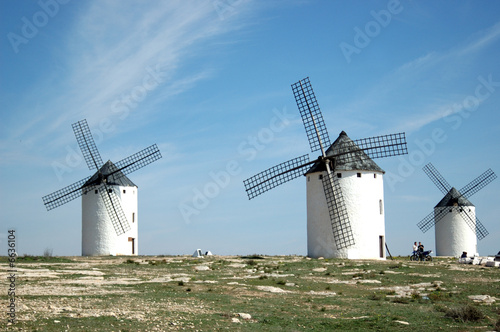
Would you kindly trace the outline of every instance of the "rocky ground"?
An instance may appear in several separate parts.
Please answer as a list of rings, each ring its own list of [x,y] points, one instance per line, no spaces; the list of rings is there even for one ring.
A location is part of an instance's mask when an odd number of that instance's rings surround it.
[[[394,261],[313,260],[300,256],[244,257],[235,256],[196,258],[182,256],[148,257],[72,257],[42,261],[18,260],[16,268],[16,324],[7,324],[5,317],[0,323],[0,327],[30,330],[40,326],[41,330],[85,330],[96,321],[106,317],[104,324],[111,330],[126,330],[135,326],[140,330],[223,329],[261,329],[266,321],[268,313],[278,314],[281,302],[285,317],[297,317],[297,329],[301,326],[300,314],[330,320],[345,319],[370,321],[378,308],[368,309],[355,305],[356,299],[371,306],[376,301],[385,301],[389,304],[417,304],[423,306],[430,302],[447,305],[450,300],[440,298],[444,294],[460,303],[467,302],[481,306],[489,306],[488,312],[498,313],[498,302],[500,298],[500,268],[459,264],[453,259],[430,262],[410,262],[405,258]],[[416,323],[402,312],[391,319],[391,324],[410,325]],[[1,263],[0,268],[1,274],[7,274],[7,263]],[[495,323],[494,314],[488,321],[492,327]],[[1,307],[5,308],[7,299],[3,295]],[[95,330],[101,330],[101,323],[95,323]],[[202,322],[201,319],[212,320],[214,324]],[[468,287],[472,282],[479,287]]]

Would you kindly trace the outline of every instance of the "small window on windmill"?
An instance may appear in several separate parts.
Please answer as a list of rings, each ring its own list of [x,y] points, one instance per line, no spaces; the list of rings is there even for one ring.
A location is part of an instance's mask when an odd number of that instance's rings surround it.
[[[98,192],[98,190],[95,190],[95,194],[99,193]]]
[[[342,173],[337,173],[337,178],[341,178],[342,177]]]
[[[108,189],[108,192],[111,193],[112,193],[113,190],[112,189]]]
[[[136,222],[135,221],[135,214],[133,211],[132,216],[132,223]]]
[[[310,180],[310,176],[307,177],[309,183]]]
[[[357,177],[360,178],[361,177],[361,173],[357,173]]]
[[[382,216],[383,212],[383,203],[381,198],[379,201],[379,207],[380,213]]]
[[[322,178],[323,180],[323,175],[321,173],[319,176],[320,181]]]
[[[377,174],[375,172],[374,174],[374,178],[377,178]]]
[[[126,192],[125,188],[124,190],[123,188],[123,194],[127,193]]]

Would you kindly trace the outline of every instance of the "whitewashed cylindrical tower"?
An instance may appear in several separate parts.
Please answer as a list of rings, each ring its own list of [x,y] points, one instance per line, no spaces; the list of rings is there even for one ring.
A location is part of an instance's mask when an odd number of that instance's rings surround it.
[[[130,230],[121,235],[117,235],[101,195],[97,188],[88,191],[84,189],[99,183],[101,177],[98,172],[91,178],[87,182],[83,187],[84,192],[82,196],[82,256],[128,255],[138,255],[138,216],[137,211],[138,203],[138,190],[136,185],[123,174],[119,177],[109,176],[106,183],[108,190],[111,190],[118,200],[130,226]],[[109,160],[100,170],[100,174],[109,174],[109,168],[117,169]]]
[[[435,206],[434,211],[435,217],[444,210],[445,215],[435,224],[435,234],[436,256],[447,256],[460,257],[465,250],[469,257],[477,254],[477,239],[475,231],[476,220],[475,207],[472,203],[465,198],[453,187],[448,194]]]
[[[326,174],[325,165],[317,162],[306,174],[307,182],[307,226],[308,256],[312,257],[360,259],[385,259],[385,217],[384,210],[383,177],[384,171],[361,150],[354,153],[359,158],[352,158],[347,162],[343,162],[342,158],[337,159],[333,172],[333,176],[337,177],[341,188],[353,235],[355,244],[347,248],[338,250],[334,239],[332,227],[322,181]],[[339,137],[326,152],[327,155],[336,155],[341,147],[345,149],[347,146],[356,148],[355,144],[343,131]]]

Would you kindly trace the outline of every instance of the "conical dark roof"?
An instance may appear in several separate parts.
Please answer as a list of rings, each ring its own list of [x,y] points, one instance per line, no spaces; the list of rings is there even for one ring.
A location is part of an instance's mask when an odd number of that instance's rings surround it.
[[[343,130],[339,136],[331,146],[325,152],[327,156],[337,155],[343,152],[350,151],[354,151],[336,158],[335,163],[335,170],[340,170],[349,171],[353,170],[376,171],[384,173],[386,172],[378,166],[372,159],[351,140]],[[324,162],[316,162],[309,170],[306,174],[324,171],[326,170]]]
[[[474,206],[469,200],[462,196],[460,192],[455,188],[454,187],[450,189],[450,190],[445,196],[435,207],[440,207],[459,206]]]
[[[106,183],[109,185],[130,186],[137,187],[131,180],[120,171],[116,171],[119,169],[109,160],[101,167],[101,169],[92,176],[82,187],[83,188],[88,186],[97,185],[101,184],[103,179],[105,178],[107,179]]]

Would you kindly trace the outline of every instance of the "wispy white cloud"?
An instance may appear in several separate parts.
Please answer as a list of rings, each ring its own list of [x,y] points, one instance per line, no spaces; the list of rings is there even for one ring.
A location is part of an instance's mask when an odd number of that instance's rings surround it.
[[[473,40],[462,47],[458,51],[458,56],[462,56],[473,52],[480,51],[495,41],[500,37],[500,22],[498,22],[488,29],[484,31],[479,32],[477,36]]]
[[[474,92],[474,85],[466,92],[445,90],[446,85],[452,82],[456,83],[457,79],[460,75],[460,69],[465,61],[471,57],[486,52],[487,47],[499,40],[500,34],[500,22],[487,29],[479,32],[460,45],[444,51],[432,51],[400,66],[389,73],[376,83],[362,98],[358,99],[347,106],[341,106],[349,110],[351,114],[358,113],[378,107],[382,109],[390,107],[391,100],[398,99],[401,104],[407,96],[409,99],[417,94],[421,94],[427,97],[405,107],[407,111],[394,113],[390,121],[385,121],[393,128],[403,129],[408,132],[415,131],[448,115],[458,112],[464,108],[462,102],[467,95]],[[476,73],[476,77],[482,73]]]
[[[90,125],[98,123],[102,118],[117,118],[117,104],[126,98],[135,105],[145,102],[154,104],[192,88],[196,83],[212,76],[215,70],[207,62],[180,74],[179,68],[186,68],[192,59],[204,56],[200,51],[205,43],[220,35],[241,28],[245,21],[244,17],[253,11],[251,5],[243,0],[228,17],[221,19],[211,2],[184,1],[154,2],[146,4],[138,2],[95,1],[87,4],[74,20],[74,26],[68,29],[65,45],[61,45],[67,52],[64,76],[57,77],[57,81],[46,82],[39,93],[47,95],[49,102],[44,106],[43,117],[33,117],[30,121],[26,121],[14,134],[18,136],[29,135],[34,140],[40,139],[69,121],[88,117]],[[144,118],[148,118],[148,112],[140,112]],[[58,139],[54,144],[68,144]]]

